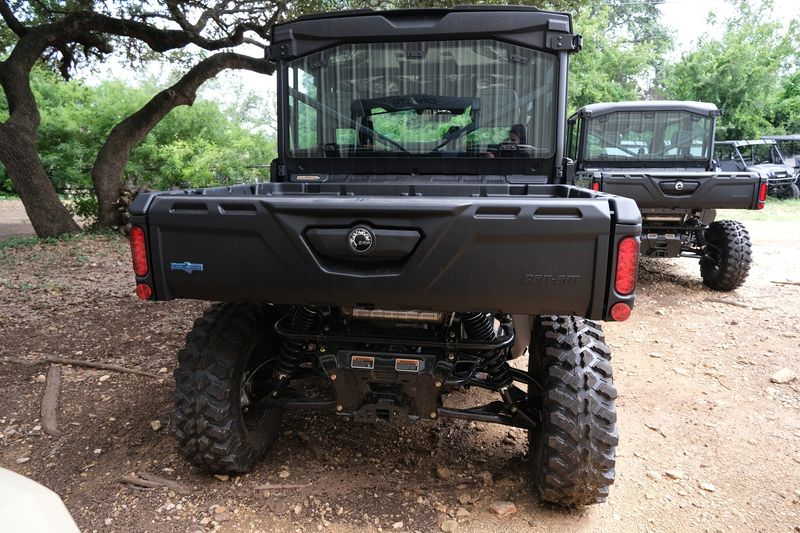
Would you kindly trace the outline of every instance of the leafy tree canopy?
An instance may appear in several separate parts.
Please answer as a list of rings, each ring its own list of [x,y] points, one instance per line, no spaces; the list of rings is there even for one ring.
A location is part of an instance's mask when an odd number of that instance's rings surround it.
[[[628,35],[637,33],[635,26],[623,27],[623,18],[609,6],[593,9],[576,20],[577,31],[583,35],[583,50],[572,57],[570,68],[569,104],[572,110],[591,103],[640,99],[643,94],[643,87],[654,74],[661,59],[664,47],[672,43],[668,40],[661,40],[658,33],[649,22],[646,29],[655,37],[631,39]],[[631,25],[640,19],[631,15]]]
[[[127,179],[136,185],[148,185],[157,189],[165,189],[175,185],[192,186],[215,185],[227,180],[267,179],[268,169],[264,168],[275,156],[275,134],[250,131],[238,119],[248,114],[248,109],[270,107],[271,103],[254,93],[242,92],[242,98],[227,108],[213,101],[200,99],[191,107],[178,108],[164,118],[132,153],[126,172]],[[119,80],[107,80],[94,87],[75,80],[65,82],[56,75],[44,69],[36,69],[33,74],[32,86],[42,114],[37,146],[44,168],[58,191],[70,188],[90,189],[92,185],[90,174],[96,155],[112,128],[127,116],[141,108],[157,90],[155,81],[146,81],[134,88]],[[0,170],[0,189],[10,193],[11,183],[4,171]],[[8,115],[4,103],[0,103],[0,118]]]
[[[685,54],[669,70],[662,83],[666,96],[677,99],[696,100],[716,103],[724,112],[718,126],[718,139],[753,138],[777,128],[770,121],[775,106],[784,108],[783,120],[795,120],[788,115],[790,105],[781,101],[792,93],[791,82],[784,86],[784,94],[781,93],[782,78],[797,67],[798,41],[798,21],[792,21],[785,30],[781,23],[766,19],[774,6],[770,0],[758,6],[744,0],[737,3],[737,14],[725,22],[725,31],[720,38],[705,36],[700,39],[695,50]],[[722,23],[712,16],[707,23],[712,26]]]

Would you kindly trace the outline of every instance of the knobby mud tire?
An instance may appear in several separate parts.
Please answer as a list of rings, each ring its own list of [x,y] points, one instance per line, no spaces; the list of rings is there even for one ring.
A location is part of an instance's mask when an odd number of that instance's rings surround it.
[[[186,346],[178,353],[179,365],[174,373],[176,388],[174,415],[174,432],[178,439],[180,452],[194,465],[210,473],[221,474],[248,472],[266,454],[279,432],[283,410],[271,409],[244,414],[241,407],[243,376],[247,370],[277,354],[279,345],[272,327],[277,317],[271,306],[223,303],[212,306],[195,323],[187,337]]]
[[[581,318],[569,316],[536,317],[533,327],[528,373],[542,386],[542,394],[529,394],[530,409],[538,409],[541,415],[541,424],[529,432],[531,474],[538,494],[544,501],[569,507],[589,505],[605,501],[615,477],[615,456],[618,439],[615,404],[616,392],[613,381],[610,350],[606,344],[602,330],[598,324]]]
[[[741,286],[748,276],[752,261],[752,247],[749,233],[743,224],[735,221],[725,220],[711,223],[705,233],[705,240],[710,249],[707,255],[700,260],[701,276],[704,284],[713,290],[722,291],[731,291]]]

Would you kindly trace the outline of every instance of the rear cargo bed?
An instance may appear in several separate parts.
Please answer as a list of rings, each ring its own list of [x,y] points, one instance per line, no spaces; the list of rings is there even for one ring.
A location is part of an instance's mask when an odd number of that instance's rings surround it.
[[[146,277],[159,301],[180,298],[232,301],[248,300],[274,303],[421,309],[444,311],[497,311],[526,314],[575,314],[603,320],[611,302],[620,300],[607,289],[616,243],[625,236],[639,236],[640,216],[634,201],[563,185],[409,184],[299,184],[277,183],[139,195],[131,208],[133,224],[146,228],[151,270]],[[352,231],[359,226],[371,234],[372,246],[364,253],[355,252],[348,246]]]

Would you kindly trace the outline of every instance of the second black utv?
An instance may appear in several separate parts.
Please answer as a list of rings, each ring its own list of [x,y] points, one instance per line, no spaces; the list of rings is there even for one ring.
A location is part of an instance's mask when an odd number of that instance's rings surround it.
[[[744,224],[729,220],[716,220],[716,209],[762,209],[766,199],[768,182],[756,172],[719,172],[713,159],[715,126],[718,109],[714,104],[685,101],[647,101],[638,102],[599,103],[581,108],[568,121],[568,154],[576,161],[576,183],[598,190],[634,199],[641,210],[643,227],[640,252],[643,256],[674,257],[685,256],[699,258],[701,275],[705,285],[714,290],[729,291],[743,285],[751,266],[751,241]]]

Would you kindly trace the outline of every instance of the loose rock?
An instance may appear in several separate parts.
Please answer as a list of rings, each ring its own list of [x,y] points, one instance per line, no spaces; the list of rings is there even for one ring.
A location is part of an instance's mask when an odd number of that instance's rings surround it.
[[[490,506],[490,511],[497,515],[498,517],[503,518],[517,512],[515,504],[511,502],[505,501],[494,501]]]
[[[709,492],[713,492],[717,491],[716,486],[709,482],[701,482],[699,485],[701,489],[702,489]]]
[[[458,529],[458,524],[456,520],[452,519],[448,519],[443,522],[440,527],[440,530],[445,533],[455,533]]]
[[[788,368],[784,368],[773,374],[770,381],[777,384],[786,384],[791,382],[797,378],[795,372]]]
[[[160,421],[158,420],[154,420],[150,422],[150,426],[153,431],[158,431],[160,430],[162,426]]]
[[[481,480],[482,481],[484,485],[489,486],[493,484],[493,476],[491,472],[487,471],[482,471],[477,474],[477,478]]]
[[[404,524],[402,521],[397,522],[393,523],[391,527],[394,529],[398,530],[403,528]]]
[[[685,474],[683,471],[679,470],[668,470],[664,472],[666,476],[672,479],[683,479],[685,478]]]
[[[443,467],[438,467],[436,470],[436,474],[439,479],[446,480],[450,479],[452,476],[452,472],[449,468]]]
[[[46,376],[42,374],[41,374],[34,376],[34,382],[39,383],[45,383],[46,381]]]

